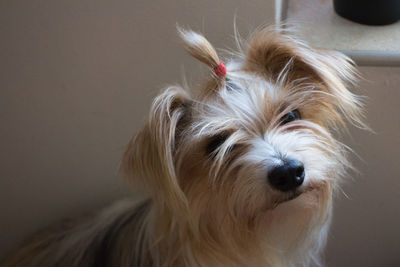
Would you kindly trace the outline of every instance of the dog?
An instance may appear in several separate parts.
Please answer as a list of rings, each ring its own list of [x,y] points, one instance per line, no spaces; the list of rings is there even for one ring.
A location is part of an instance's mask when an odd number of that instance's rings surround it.
[[[0,266],[66,266],[104,267],[114,266],[323,266],[322,252],[325,245],[331,219],[333,197],[351,165],[347,159],[348,148],[333,137],[335,133],[343,131],[348,123],[364,128],[362,99],[348,90],[355,85],[358,75],[351,60],[339,52],[315,49],[282,30],[265,28],[255,32],[246,42],[238,39],[239,49],[225,63],[221,62],[215,49],[204,36],[191,30],[178,29],[183,45],[192,56],[206,65],[210,70],[200,87],[192,92],[179,86],[172,86],[165,89],[155,98],[148,118],[141,129],[128,144],[121,163],[121,169],[129,181],[143,190],[145,197],[139,201],[121,201],[91,217],[66,222],[38,233],[30,239],[18,250],[6,258]]]

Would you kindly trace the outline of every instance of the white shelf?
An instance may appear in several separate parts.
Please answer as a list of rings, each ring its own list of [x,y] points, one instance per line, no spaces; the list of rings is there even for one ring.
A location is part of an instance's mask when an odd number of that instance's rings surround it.
[[[334,12],[332,0],[276,0],[276,20],[278,23],[283,22],[294,27],[296,33],[301,39],[305,40],[315,47],[337,50],[341,51],[351,57],[358,65],[381,66],[400,66],[400,22],[384,26],[369,26],[355,23],[341,17]]]

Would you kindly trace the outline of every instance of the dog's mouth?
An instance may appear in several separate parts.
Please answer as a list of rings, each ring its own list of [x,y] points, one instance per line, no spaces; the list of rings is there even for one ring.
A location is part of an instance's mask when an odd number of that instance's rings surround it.
[[[297,190],[295,191],[290,193],[289,195],[284,202],[293,200],[294,199],[295,199],[300,196],[303,192],[304,191]]]
[[[274,209],[281,204],[288,202],[295,199],[299,197],[303,192],[299,190],[294,190],[296,191],[292,191],[285,193],[286,194],[282,197],[276,198],[274,202],[273,200],[272,206],[270,208],[270,209]]]
[[[286,196],[280,200],[278,204],[279,204],[293,200],[300,196],[304,191],[305,190],[296,190],[286,193]]]
[[[297,199],[301,195],[314,190],[315,188],[310,186],[310,187],[305,188],[301,189],[298,189],[288,192],[287,191],[283,197],[281,197],[275,201],[273,207],[272,205],[272,210],[281,204]]]

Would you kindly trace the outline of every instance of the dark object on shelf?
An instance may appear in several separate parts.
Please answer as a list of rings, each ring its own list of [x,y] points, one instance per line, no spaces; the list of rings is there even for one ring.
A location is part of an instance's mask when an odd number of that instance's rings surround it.
[[[343,17],[348,19],[362,24],[373,25],[385,25],[393,23],[400,19],[400,0],[333,0],[336,13]]]

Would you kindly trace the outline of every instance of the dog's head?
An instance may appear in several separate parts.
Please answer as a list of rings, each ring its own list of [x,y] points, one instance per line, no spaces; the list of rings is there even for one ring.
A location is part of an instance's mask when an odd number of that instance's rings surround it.
[[[339,52],[316,50],[290,36],[265,28],[252,36],[244,46],[243,51],[227,62],[225,76],[212,73],[193,97],[180,87],[168,87],[154,101],[147,121],[139,133],[133,138],[124,155],[123,167],[128,176],[144,184],[158,209],[177,217],[190,218],[195,224],[203,221],[243,223],[249,225],[269,211],[286,202],[293,202],[312,191],[316,197],[302,199],[304,205],[316,205],[326,210],[333,189],[343,175],[347,164],[344,146],[333,138],[332,133],[345,127],[345,120],[361,126],[361,105],[358,97],[346,89],[355,81],[355,71],[350,60]],[[179,30],[184,44],[190,54],[213,69],[220,64],[216,51],[204,37],[191,31]]]

